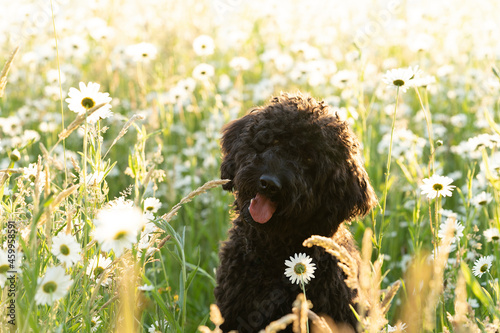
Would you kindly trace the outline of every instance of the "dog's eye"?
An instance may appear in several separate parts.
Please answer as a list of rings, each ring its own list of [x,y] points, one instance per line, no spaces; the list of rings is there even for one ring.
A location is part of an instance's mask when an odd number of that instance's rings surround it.
[[[308,156],[303,159],[303,163],[305,167],[309,168],[313,166],[315,161],[314,162],[314,158],[312,156]]]

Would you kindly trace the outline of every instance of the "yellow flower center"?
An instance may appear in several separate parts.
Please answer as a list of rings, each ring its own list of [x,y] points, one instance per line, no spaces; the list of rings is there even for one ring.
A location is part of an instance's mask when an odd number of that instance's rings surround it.
[[[443,189],[443,185],[439,184],[435,184],[434,183],[433,188],[435,191],[439,191]]]
[[[0,274],[4,274],[9,270],[10,266],[7,264],[0,266]]]
[[[68,246],[64,244],[60,246],[60,250],[61,254],[65,255],[66,256],[70,254],[70,250]]]
[[[86,97],[82,99],[81,103],[83,107],[87,109],[91,108],[95,106],[95,102],[92,98],[88,97]]]
[[[488,269],[488,264],[484,263],[486,264],[484,264],[480,267],[480,271],[483,273],[487,271]]]
[[[491,237],[491,239],[496,241],[500,239],[500,237],[496,235],[495,235]]]
[[[305,273],[306,271],[306,266],[302,263],[297,263],[294,267],[294,271],[297,275],[301,275]]]
[[[403,86],[405,83],[403,80],[399,79],[395,80],[394,79],[393,84],[396,86]]]
[[[98,277],[103,273],[104,269],[101,267],[97,267],[94,269],[94,273],[96,277]]]
[[[55,282],[51,281],[46,283],[45,283],[42,288],[44,292],[48,293],[52,293],[56,291],[57,289],[57,284]]]
[[[126,237],[127,233],[126,231],[121,231],[119,232],[115,235],[114,240],[118,240],[122,239]]]

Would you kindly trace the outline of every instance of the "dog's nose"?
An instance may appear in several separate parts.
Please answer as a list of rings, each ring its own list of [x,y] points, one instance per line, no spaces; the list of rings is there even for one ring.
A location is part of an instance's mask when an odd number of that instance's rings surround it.
[[[260,188],[265,191],[273,194],[281,190],[282,185],[277,177],[272,175],[265,174],[260,177]]]

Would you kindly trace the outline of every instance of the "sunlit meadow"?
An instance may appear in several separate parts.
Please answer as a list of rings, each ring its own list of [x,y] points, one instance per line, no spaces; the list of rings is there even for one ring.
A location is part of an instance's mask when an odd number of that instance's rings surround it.
[[[303,91],[327,102],[340,118],[346,119],[362,141],[365,163],[380,205],[366,217],[349,225],[362,251],[361,276],[346,271],[350,285],[359,287],[361,332],[500,332],[500,204],[500,1],[389,0],[366,1],[124,0],[2,0],[0,6],[0,173],[0,332],[174,332],[217,331],[221,320],[212,304],[218,248],[230,225],[232,195],[222,191],[218,170],[220,161],[219,140],[221,126],[281,91]],[[334,245],[318,238],[310,243],[325,247],[347,265],[349,261]],[[289,321],[297,321],[297,311],[290,309]]]

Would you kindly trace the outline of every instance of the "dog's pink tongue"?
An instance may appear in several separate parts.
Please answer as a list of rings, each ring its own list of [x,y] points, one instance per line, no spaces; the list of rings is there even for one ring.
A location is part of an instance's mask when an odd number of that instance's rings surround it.
[[[257,222],[262,224],[267,222],[270,220],[276,209],[276,204],[266,197],[258,193],[255,198],[251,200],[249,211],[253,219]]]

